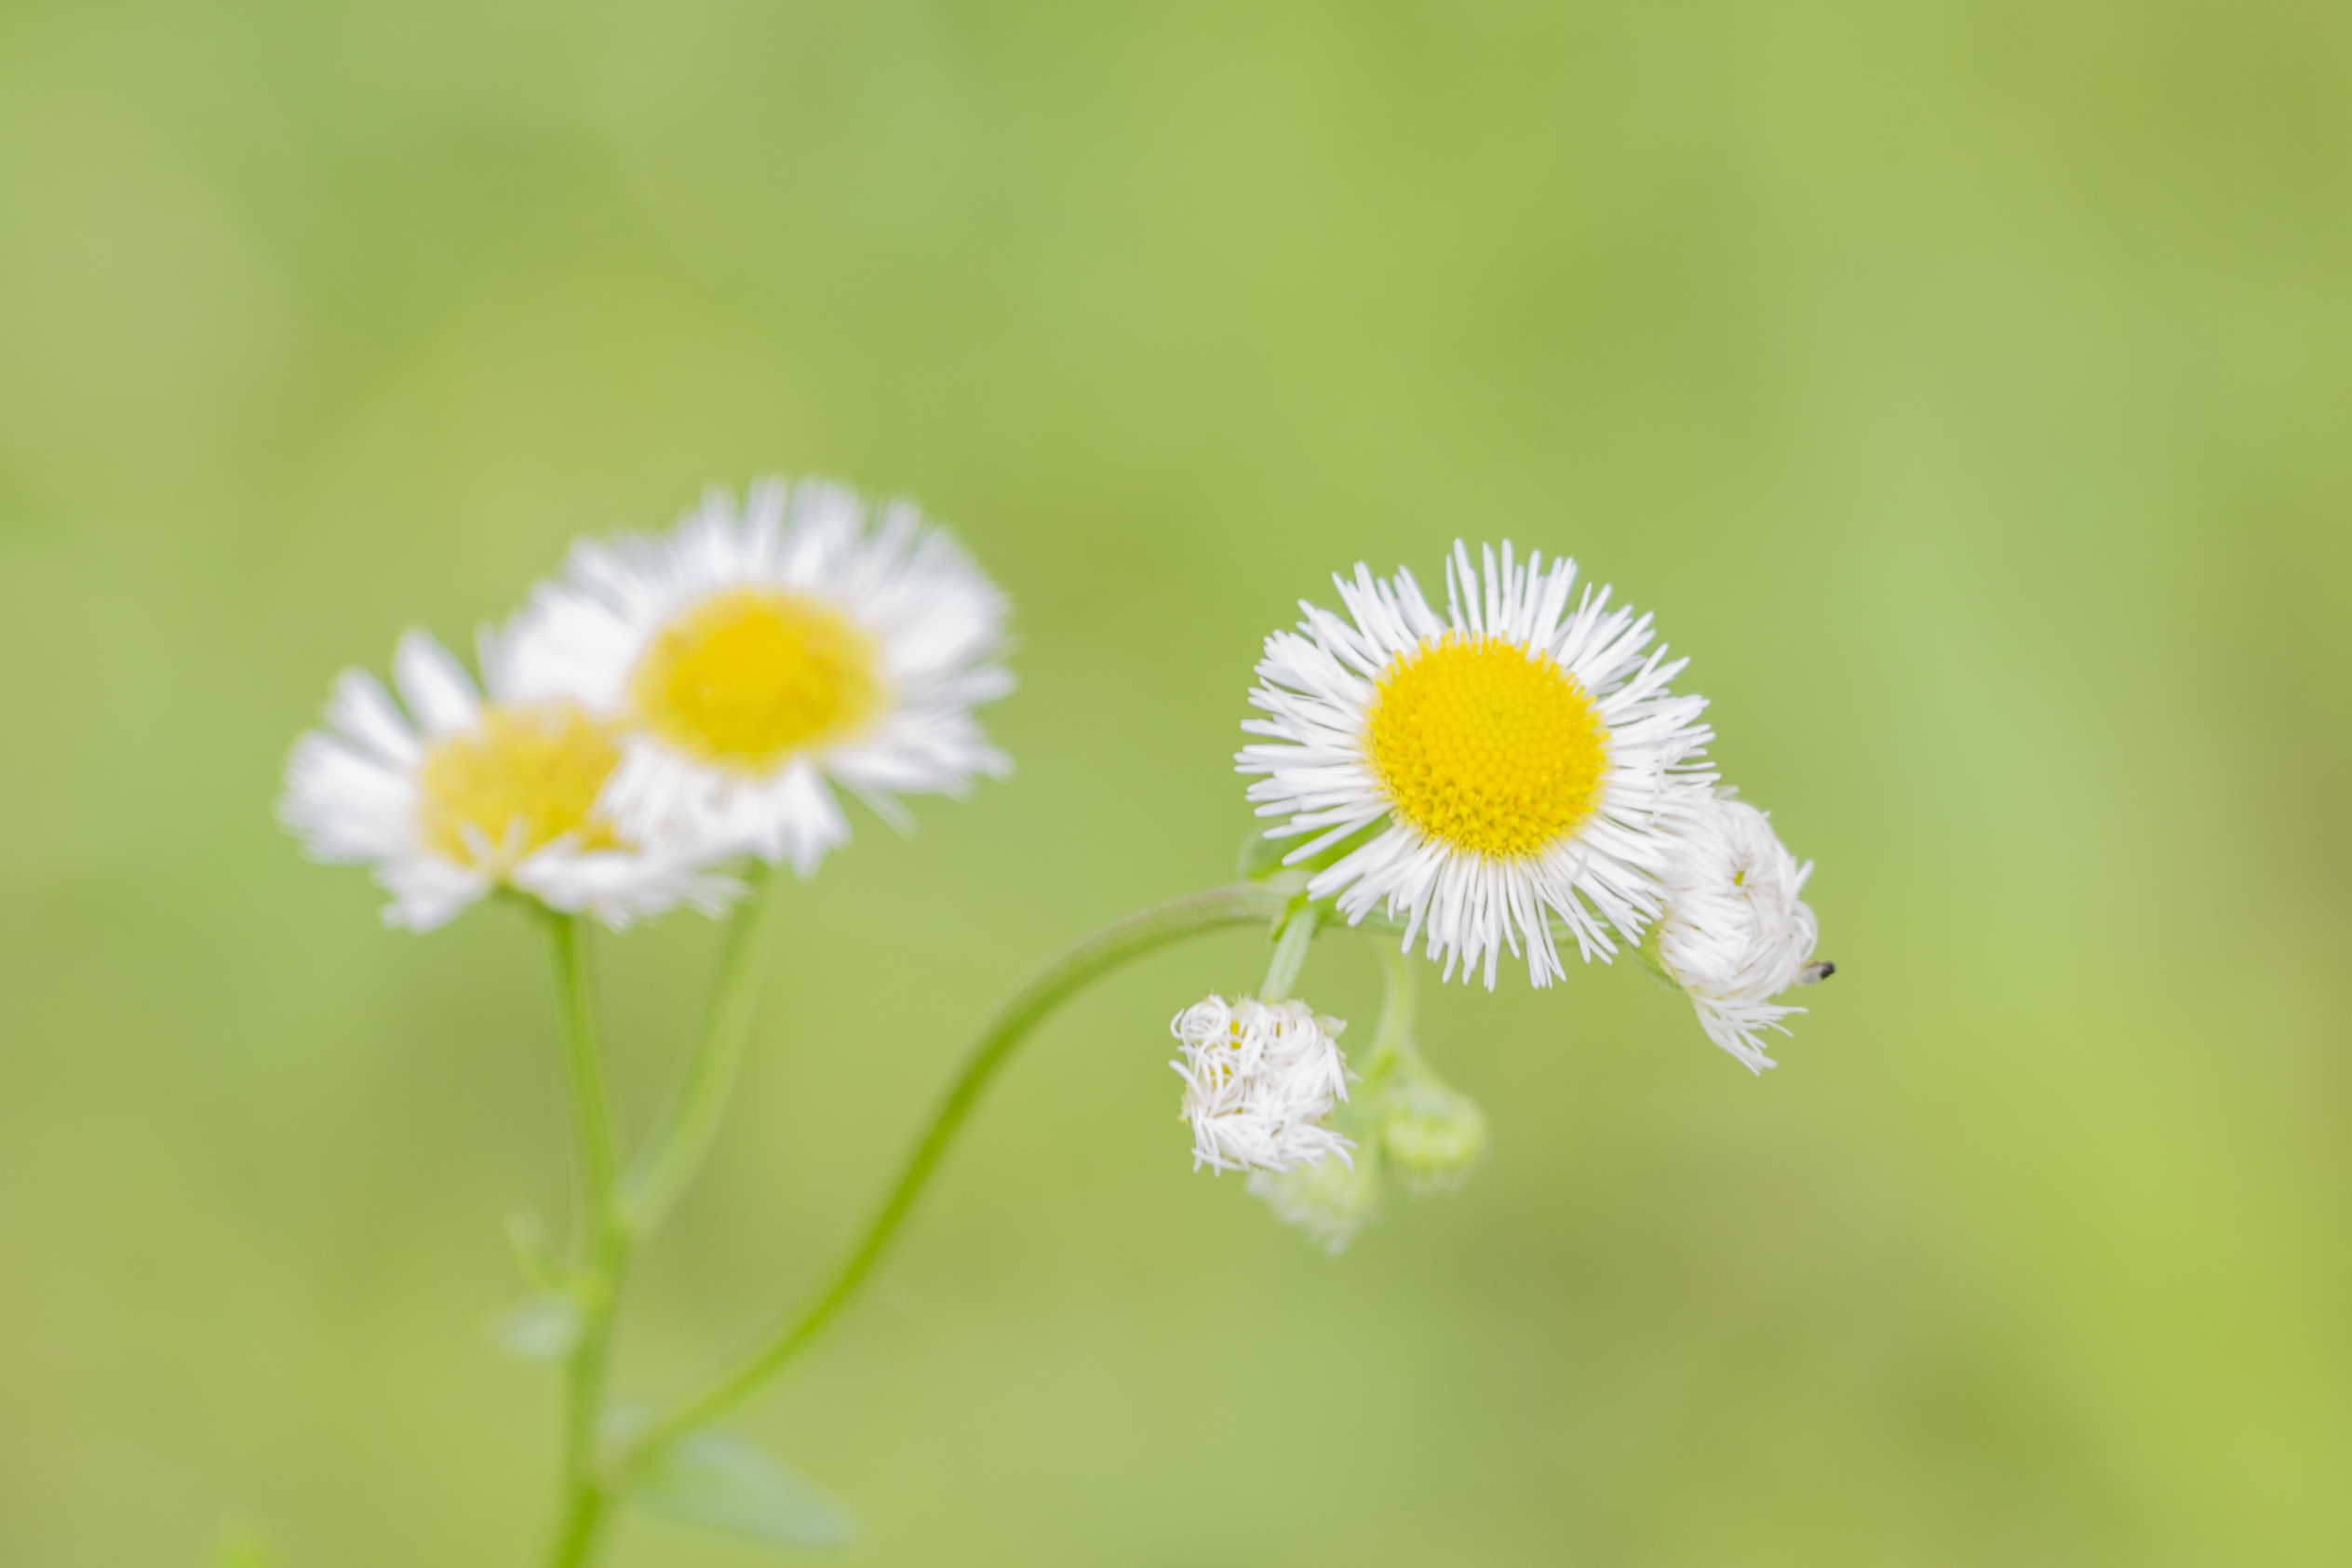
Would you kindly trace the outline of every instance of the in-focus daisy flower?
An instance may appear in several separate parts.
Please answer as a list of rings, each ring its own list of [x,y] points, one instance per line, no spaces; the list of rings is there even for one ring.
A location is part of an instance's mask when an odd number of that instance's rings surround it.
[[[587,912],[616,927],[684,903],[712,913],[723,907],[733,888],[687,856],[648,845],[619,828],[602,800],[623,752],[611,727],[561,700],[514,701],[499,642],[486,636],[482,650],[491,699],[486,703],[462,666],[428,634],[411,630],[399,643],[393,670],[406,712],[370,675],[349,670],[341,677],[326,713],[327,727],[303,735],[290,757],[279,815],[320,861],[374,865],[376,878],[392,895],[385,922],[422,931],[441,925],[497,887],[514,888],[562,912]]]
[[[1195,1132],[1194,1169],[1283,1171],[1335,1154],[1348,1161],[1351,1142],[1323,1124],[1336,1106],[1347,1098],[1345,1060],[1336,1040],[1345,1024],[1318,1015],[1299,1000],[1269,1003],[1248,998],[1230,1003],[1213,995],[1177,1016],[1170,1026],[1183,1052],[1170,1065],[1185,1080],[1182,1114]]]
[[[883,507],[870,528],[866,505],[849,489],[811,479],[790,488],[772,479],[754,486],[740,512],[728,493],[715,490],[666,537],[576,545],[562,581],[542,586],[518,622],[511,652],[519,687],[535,697],[570,699],[620,722],[622,758],[606,800],[616,823],[632,831],[661,824],[810,873],[850,829],[828,781],[845,786],[896,826],[910,823],[896,797],[919,792],[962,796],[977,775],[1003,777],[1011,765],[983,736],[972,710],[1013,689],[1002,664],[1006,600],[960,547],[903,501]]]
[[[1502,950],[1525,948],[1532,981],[1541,986],[1564,972],[1550,921],[1564,922],[1586,958],[1614,953],[1613,932],[1633,943],[1656,914],[1674,842],[1659,830],[1687,802],[1705,796],[1703,700],[1668,690],[1684,664],[1651,648],[1651,622],[1588,589],[1571,605],[1575,563],[1485,549],[1479,565],[1458,541],[1447,564],[1446,614],[1435,613],[1407,570],[1382,583],[1360,563],[1353,580],[1335,579],[1347,618],[1305,603],[1299,630],[1270,635],[1251,702],[1270,717],[1245,726],[1276,743],[1245,745],[1238,759],[1261,816],[1288,818],[1267,836],[1307,839],[1285,858],[1295,864],[1369,829],[1373,835],[1310,879],[1311,895],[1333,898],[1352,923],[1383,904],[1451,974],[1481,969],[1491,989]]]
[[[1812,984],[1833,967],[1811,962],[1818,933],[1815,915],[1799,896],[1813,864],[1799,864],[1777,838],[1765,812],[1736,799],[1713,797],[1678,826],[1688,851],[1676,862],[1668,905],[1655,931],[1659,961],[1691,998],[1705,1031],[1714,1041],[1756,1071],[1772,1065],[1758,1035],[1766,1027],[1787,1031],[1779,1020],[1805,1009],[1775,1005],[1771,998],[1794,985]]]
[[[1277,1219],[1302,1231],[1334,1257],[1344,1252],[1360,1230],[1378,1217],[1381,1195],[1380,1159],[1377,1143],[1358,1149],[1351,1164],[1337,1159],[1321,1159],[1283,1172],[1253,1171],[1247,1178],[1247,1190],[1265,1200]]]

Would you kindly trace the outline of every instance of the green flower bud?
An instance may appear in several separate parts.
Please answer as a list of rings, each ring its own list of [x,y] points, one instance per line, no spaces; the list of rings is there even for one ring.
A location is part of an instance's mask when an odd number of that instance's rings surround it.
[[[1422,1068],[1403,1075],[1386,1090],[1379,1111],[1380,1143],[1403,1185],[1417,1195],[1443,1191],[1458,1184],[1484,1153],[1487,1128],[1482,1112],[1472,1099]]]
[[[1300,1229],[1334,1257],[1343,1252],[1360,1229],[1378,1216],[1381,1186],[1378,1144],[1368,1140],[1354,1151],[1352,1167],[1336,1153],[1280,1173],[1257,1170],[1248,1177],[1248,1190],[1265,1199],[1277,1218]]]

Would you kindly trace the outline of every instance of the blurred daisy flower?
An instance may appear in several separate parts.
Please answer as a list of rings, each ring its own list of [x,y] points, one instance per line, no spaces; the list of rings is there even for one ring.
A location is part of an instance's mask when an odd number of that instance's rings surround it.
[[[1416,1197],[1438,1194],[1458,1187],[1484,1153],[1487,1136],[1485,1116],[1468,1096],[1444,1084],[1416,1054],[1369,1070],[1368,1079],[1328,1123],[1335,1133],[1352,1135],[1352,1160],[1321,1159],[1282,1171],[1253,1170],[1246,1189],[1265,1201],[1276,1219],[1301,1231],[1334,1257],[1343,1253],[1364,1227],[1378,1218],[1390,1177]]]
[[[1376,1143],[1357,1148],[1351,1164],[1337,1159],[1321,1159],[1280,1172],[1255,1170],[1247,1177],[1247,1190],[1266,1202],[1276,1219],[1303,1232],[1309,1240],[1335,1257],[1345,1252],[1360,1231],[1379,1216],[1382,1194],[1379,1146]]]
[[[906,503],[890,503],[875,520],[851,489],[813,479],[789,488],[773,479],[754,486],[740,511],[728,492],[715,490],[667,536],[577,544],[561,581],[542,586],[517,623],[511,652],[518,688],[536,699],[567,699],[617,721],[621,757],[606,802],[625,831],[673,824],[692,838],[789,864],[805,877],[850,831],[831,784],[846,787],[895,826],[910,824],[898,796],[925,793],[962,796],[976,776],[1003,777],[1011,765],[984,737],[972,710],[1010,691],[1014,679],[1001,664],[1007,602],[961,549]]]
[[[1194,1129],[1194,1168],[1282,1172],[1334,1155],[1348,1163],[1351,1141],[1324,1124],[1337,1104],[1347,1099],[1345,1059],[1336,1040],[1345,1024],[1317,1014],[1297,999],[1270,1003],[1247,998],[1230,1003],[1213,995],[1177,1016],[1170,1027],[1183,1052],[1171,1065],[1186,1082],[1181,1115]]]
[[[1691,998],[1708,1036],[1754,1071],[1773,1065],[1759,1037],[1765,1027],[1787,1031],[1779,1020],[1805,1009],[1773,1004],[1772,998],[1794,986],[1816,983],[1835,966],[1812,961],[1818,930],[1814,914],[1799,896],[1813,865],[1797,864],[1771,828],[1766,813],[1738,799],[1710,797],[1677,829],[1687,851],[1674,863],[1667,907],[1655,931],[1655,950],[1660,965]]]
[[[411,630],[398,645],[393,670],[402,703],[365,672],[348,671],[341,677],[326,713],[327,727],[305,733],[292,752],[278,815],[317,860],[373,865],[377,881],[392,895],[385,922],[420,931],[440,926],[496,888],[514,888],[561,912],[587,912],[616,927],[684,903],[712,913],[724,906],[733,887],[684,854],[665,851],[623,830],[605,810],[603,796],[623,755],[620,740],[609,727],[568,701],[517,701],[499,641],[484,637],[488,703],[459,663],[428,634]]]
[[[1684,803],[1705,796],[1713,778],[1697,764],[1711,733],[1700,720],[1705,701],[1668,690],[1684,664],[1651,648],[1651,622],[1588,589],[1571,605],[1575,563],[1485,549],[1477,564],[1458,541],[1446,566],[1446,613],[1432,610],[1409,570],[1379,582],[1361,564],[1352,581],[1335,579],[1347,618],[1304,603],[1300,628],[1270,636],[1251,702],[1269,716],[1245,727],[1275,743],[1245,745],[1237,760],[1261,816],[1288,818],[1267,837],[1305,838],[1284,860],[1297,864],[1368,833],[1310,880],[1311,897],[1332,897],[1352,923],[1383,905],[1446,972],[1482,971],[1491,989],[1502,950],[1525,953],[1536,985],[1564,974],[1550,920],[1563,921],[1586,958],[1615,952],[1615,935],[1633,944],[1662,904],[1661,883],[1681,846],[1659,829]]]

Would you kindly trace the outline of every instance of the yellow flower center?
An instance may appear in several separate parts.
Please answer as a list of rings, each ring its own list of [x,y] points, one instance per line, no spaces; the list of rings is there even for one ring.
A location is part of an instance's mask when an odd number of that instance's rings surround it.
[[[765,771],[787,756],[847,735],[873,716],[882,697],[874,639],[830,606],[781,590],[745,587],[719,592],[676,619],[652,640],[632,677],[631,692],[638,717],[655,735],[697,757],[744,771]]]
[[[620,846],[611,824],[595,811],[597,801],[621,754],[607,730],[569,703],[487,708],[477,729],[434,743],[427,751],[418,771],[420,828],[428,846],[457,863],[497,872],[568,833],[583,849],[602,850]]]
[[[1493,637],[1449,633],[1391,663],[1378,680],[1365,731],[1366,751],[1398,817],[1430,838],[1492,860],[1534,855],[1576,829],[1596,805],[1608,757],[1606,731],[1586,690],[1550,656]]]

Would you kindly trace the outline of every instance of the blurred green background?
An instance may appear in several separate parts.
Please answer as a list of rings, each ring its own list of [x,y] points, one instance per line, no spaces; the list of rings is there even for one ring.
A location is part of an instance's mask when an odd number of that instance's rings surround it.
[[[870,1298],[748,1427],[862,1510],[872,1564],[2278,1564],[2352,1560],[2351,965],[2352,10],[2309,3],[1183,5],[11,3],[0,17],[0,1561],[54,1565],[197,1562],[226,1517],[260,1521],[292,1568],[529,1561],[551,1499],[552,1380],[494,1353],[478,1325],[518,1290],[501,1215],[564,1212],[567,1172],[544,957],[504,910],[423,939],[383,931],[360,874],[307,867],[269,815],[283,756],[343,665],[382,666],[405,624],[463,639],[586,531],[665,525],[709,483],[813,471],[913,496],[957,529],[1016,599],[1023,688],[991,720],[1021,772],[899,839],[874,821],[791,900],[776,985],[712,1177],[648,1258],[625,1380],[665,1390],[742,1341],[836,1255],[979,1017],[1035,959],[1104,918],[1226,876],[1246,813],[1229,765],[1258,639],[1357,559],[1431,574],[1457,533],[1569,553],[1659,618],[1721,730],[1718,761],[1807,856],[1836,979],[1762,1082],[1708,1046],[1685,1006],[1623,970],[1437,997],[1426,1042],[1493,1117],[1492,1159],[1457,1196],[1404,1202],[1336,1264],[1187,1161],[1164,1020],[1188,1000],[1256,979],[1255,936],[1210,939],[1121,976],[1044,1032],[991,1099]],[[627,1103],[641,1113],[692,1021],[714,933],[690,917],[600,948]],[[1376,968],[1357,939],[1320,945],[1309,994],[1368,1023]],[[620,1568],[747,1566],[746,1549],[633,1522]]]

